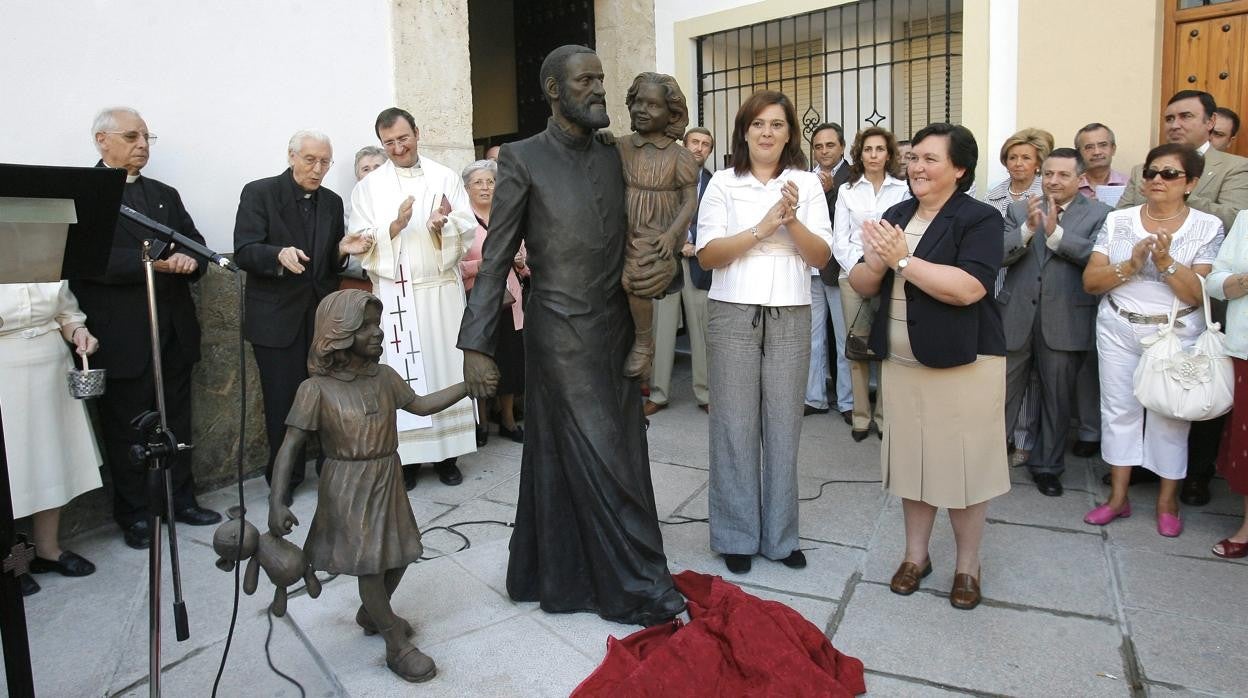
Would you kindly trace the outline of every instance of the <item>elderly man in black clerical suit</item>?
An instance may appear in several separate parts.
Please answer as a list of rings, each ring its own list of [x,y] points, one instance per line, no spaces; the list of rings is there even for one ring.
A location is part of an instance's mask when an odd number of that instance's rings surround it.
[[[465,379],[474,398],[492,394],[499,376],[491,356],[506,278],[522,239],[533,275],[526,311],[526,373],[529,384],[541,387],[526,394],[526,431],[518,502],[507,575],[507,591],[514,601],[538,601],[547,612],[591,611],[618,622],[648,625],[667,620],[683,610],[684,603],[669,574],[656,515],[638,381],[623,377],[624,362],[633,341],[633,325],[621,283],[627,228],[622,167],[617,150],[593,140],[594,131],[608,126],[601,62],[591,49],[566,45],[549,53],[541,68],[541,86],[553,112],[544,133],[502,147],[489,235],[457,343],[464,352]],[[663,291],[676,273],[676,261],[655,251],[645,261],[650,273],[638,281],[638,295],[649,297]]]
[[[247,273],[243,334],[251,342],[260,376],[269,449],[265,480],[271,479],[273,463],[286,431],[285,421],[300,383],[307,378],[307,357],[314,329],[315,313],[320,300],[338,288],[338,273],[343,269],[348,255],[365,251],[369,245],[367,238],[344,238],[343,200],[321,184],[333,162],[332,144],[321,132],[300,130],[288,142],[288,168],[279,175],[250,182],[242,190],[234,229],[235,260]],[[304,478],[304,459],[301,453],[285,496],[288,504],[294,489]]]
[[[119,217],[114,235],[107,271],[102,277],[71,282],[71,287],[87,317],[88,330],[100,340],[100,349],[92,359],[92,367],[107,369],[106,393],[97,401],[102,425],[103,445],[114,488],[114,516],[130,548],[147,548],[151,539],[145,465],[131,463],[130,450],[141,438],[130,422],[141,413],[157,408],[141,244],[154,234],[134,222]],[[191,443],[191,372],[200,355],[200,331],[190,287],[206,271],[206,260],[158,242],[155,287],[158,309],[165,401],[169,428],[182,442]],[[123,204],[199,242],[203,242],[176,189],[139,173],[149,163],[150,147],[156,139],[138,112],[127,107],[105,109],[96,116],[92,132],[101,158],[97,165],[127,170]],[[222,519],[218,513],[197,506],[189,450],[172,456],[169,474],[176,522],[192,525],[211,525]]]

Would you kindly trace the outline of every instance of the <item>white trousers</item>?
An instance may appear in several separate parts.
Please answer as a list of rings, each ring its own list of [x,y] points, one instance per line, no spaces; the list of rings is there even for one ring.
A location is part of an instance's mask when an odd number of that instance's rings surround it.
[[[1187,469],[1189,422],[1170,418],[1144,408],[1135,397],[1133,376],[1144,348],[1140,341],[1156,333],[1158,325],[1130,323],[1110,307],[1107,300],[1102,299],[1098,311],[1096,329],[1101,391],[1101,457],[1109,465],[1142,465],[1163,478],[1175,480],[1185,478]],[[1192,345],[1203,328],[1203,320],[1197,312],[1180,319],[1186,326],[1175,330],[1184,347]]]

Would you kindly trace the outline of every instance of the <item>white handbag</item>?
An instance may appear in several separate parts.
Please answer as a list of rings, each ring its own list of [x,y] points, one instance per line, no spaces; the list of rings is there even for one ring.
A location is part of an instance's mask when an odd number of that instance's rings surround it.
[[[1133,377],[1135,396],[1145,408],[1171,418],[1189,421],[1203,421],[1226,414],[1233,407],[1234,375],[1232,362],[1225,349],[1226,336],[1211,318],[1209,301],[1201,276],[1202,302],[1206,328],[1191,347],[1185,349],[1173,330],[1180,301],[1175,298],[1167,323],[1160,326],[1157,334],[1141,341],[1146,346]]]

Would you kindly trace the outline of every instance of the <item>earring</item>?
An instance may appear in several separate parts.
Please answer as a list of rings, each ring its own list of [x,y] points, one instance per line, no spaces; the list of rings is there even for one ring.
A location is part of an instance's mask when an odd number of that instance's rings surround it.
[[[1191,193],[1191,191],[1189,190],[1184,192],[1185,196],[1189,196]]]

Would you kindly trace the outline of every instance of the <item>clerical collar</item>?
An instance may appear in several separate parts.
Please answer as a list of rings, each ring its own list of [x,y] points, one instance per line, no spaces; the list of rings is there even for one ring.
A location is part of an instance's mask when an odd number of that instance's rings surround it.
[[[419,157],[414,164],[410,167],[395,166],[396,173],[401,177],[415,178],[424,175]]]
[[[286,172],[287,179],[293,195],[296,200],[306,199],[310,199],[315,203],[318,199],[317,195],[319,189],[309,192],[299,185],[294,179],[293,174],[293,170],[288,168]]]
[[[592,131],[583,135],[576,135],[565,131],[551,116],[548,120],[547,132],[558,142],[568,147],[580,150],[585,150],[589,148],[593,140],[593,136]]]
[[[137,181],[140,175],[137,174],[133,175],[127,174],[126,179],[126,184],[131,184]]]

